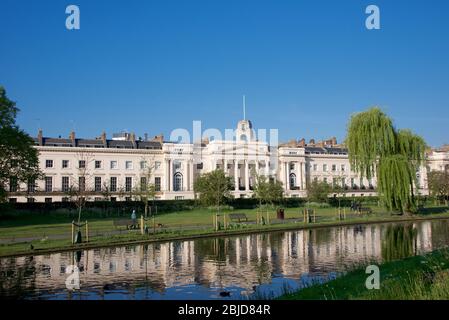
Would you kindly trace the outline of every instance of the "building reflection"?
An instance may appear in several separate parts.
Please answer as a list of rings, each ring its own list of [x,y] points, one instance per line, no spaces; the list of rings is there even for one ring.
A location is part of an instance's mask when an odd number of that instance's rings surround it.
[[[386,249],[384,239],[388,230],[388,225],[365,225],[249,235],[245,236],[152,244],[125,247],[107,248],[74,252],[67,252],[38,256],[0,259],[1,281],[0,292],[1,296],[19,296],[31,291],[38,293],[66,290],[65,283],[67,276],[65,272],[67,266],[75,264],[79,267],[81,286],[97,293],[102,297],[105,291],[114,290],[122,290],[131,294],[137,288],[145,287],[152,292],[162,293],[168,288],[190,285],[198,285],[210,288],[238,287],[250,293],[258,284],[269,284],[276,277],[299,279],[304,275],[325,275],[331,272],[339,272],[363,261],[383,260],[382,254]],[[412,245],[415,252],[425,252],[433,250],[433,222],[420,222],[410,225],[417,232]]]

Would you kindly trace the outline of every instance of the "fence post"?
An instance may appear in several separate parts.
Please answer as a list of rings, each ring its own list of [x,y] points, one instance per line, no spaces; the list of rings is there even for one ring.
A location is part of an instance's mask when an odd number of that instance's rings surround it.
[[[72,220],[71,229],[71,242],[73,245],[74,241],[74,220]]]
[[[140,224],[141,235],[144,235],[144,220],[143,215],[141,215]]]
[[[88,226],[88,222],[86,219],[86,242],[89,242],[89,231]]]

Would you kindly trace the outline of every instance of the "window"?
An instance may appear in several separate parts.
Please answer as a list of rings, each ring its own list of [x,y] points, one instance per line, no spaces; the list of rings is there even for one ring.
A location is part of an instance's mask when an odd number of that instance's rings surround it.
[[[294,163],[290,163],[290,170],[295,170],[295,164]]]
[[[110,180],[110,191],[112,192],[116,192],[117,190],[117,177],[111,177]]]
[[[31,198],[27,198],[27,202],[30,203],[34,203],[35,202],[35,198],[29,197]]]
[[[53,168],[53,160],[46,160],[45,165],[46,168]]]
[[[327,168],[327,164],[323,164],[323,171],[326,172],[327,172],[328,166]]]
[[[86,181],[85,177],[79,177],[78,182],[79,191],[85,191],[85,179]]]
[[[77,166],[81,169],[82,168],[86,168],[86,161],[84,160],[79,160],[79,165]]]
[[[69,191],[69,177],[67,176],[63,176],[62,179],[62,191],[65,192]]]
[[[140,164],[140,169],[146,169],[147,167],[147,162],[145,161],[141,161]]]
[[[69,202],[69,198],[67,197],[62,197],[61,200],[63,202]]]
[[[327,178],[323,178],[323,181],[324,183],[328,183],[328,179]]]
[[[69,160],[62,160],[62,168],[68,168],[69,166]]]
[[[200,163],[195,166],[197,166],[197,170],[202,170],[203,168],[203,163]]]
[[[182,182],[183,178],[181,172],[180,174],[179,172],[174,175],[174,180],[173,178],[174,183],[173,190],[176,191],[182,191]]]
[[[130,192],[132,189],[132,177],[126,177],[125,180],[125,190],[126,192]]]
[[[17,203],[17,198],[9,198],[9,202],[12,203]]]
[[[333,172],[337,171],[337,167],[334,163],[332,166],[332,170]]]
[[[126,161],[125,164],[125,169],[127,170],[131,170],[133,169],[133,165],[132,161]]]
[[[141,177],[140,182],[141,191],[146,191],[147,189],[147,178],[145,177]]]
[[[161,177],[155,177],[155,191],[161,191]]]
[[[177,162],[174,162],[174,170],[180,170],[181,168],[181,164],[178,160]]]
[[[101,183],[101,177],[95,177],[94,180],[94,189],[96,192],[100,192],[102,188]]]
[[[27,191],[30,192],[35,192],[36,188],[35,181],[34,179],[29,179],[27,185]]]
[[[110,168],[112,169],[116,169],[118,168],[118,164],[117,161],[110,161]]]
[[[342,164],[341,167],[341,171],[344,172],[346,168],[344,164]]]
[[[17,178],[13,177],[11,177],[9,183],[9,191],[12,192],[17,192],[18,186],[17,182]]]
[[[155,163],[155,170],[158,170],[161,166],[161,162],[157,161]]]
[[[296,187],[296,176],[293,172],[289,177],[290,177],[289,181],[290,187],[290,189],[295,189]]]
[[[52,192],[52,177],[45,177],[45,192]]]
[[[52,198],[50,197],[46,197],[44,201],[46,202],[44,203],[52,203]]]
[[[95,169],[100,169],[101,168],[101,164],[102,162],[98,160],[96,160],[95,163]]]
[[[316,165],[318,164],[313,164],[313,171],[317,171],[318,166]]]

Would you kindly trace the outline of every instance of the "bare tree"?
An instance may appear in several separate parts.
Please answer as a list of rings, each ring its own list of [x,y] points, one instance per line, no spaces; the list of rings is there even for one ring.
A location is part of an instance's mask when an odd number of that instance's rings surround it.
[[[68,190],[66,193],[71,201],[75,203],[78,211],[78,224],[81,220],[81,214],[87,200],[89,196],[92,192],[91,185],[92,176],[92,172],[89,165],[93,160],[93,154],[89,152],[84,151],[80,151],[76,153],[76,158],[78,162],[77,167],[78,173],[76,178],[72,180]]]
[[[154,157],[150,158],[146,157],[141,157],[140,167],[139,180],[135,185],[133,189],[133,198],[144,203],[145,207],[145,219],[148,215],[149,203],[150,199],[154,201],[156,193],[155,188],[153,181],[153,175],[155,167]]]

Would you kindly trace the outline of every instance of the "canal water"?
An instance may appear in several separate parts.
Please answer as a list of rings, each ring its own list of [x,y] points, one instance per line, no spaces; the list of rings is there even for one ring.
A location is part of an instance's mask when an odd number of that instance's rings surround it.
[[[181,241],[57,253],[45,255],[0,259],[0,298],[39,299],[69,299],[73,300],[100,299],[243,299],[271,298],[288,290],[300,288],[314,282],[327,281],[360,264],[393,260],[427,252],[449,245],[449,220],[434,220],[409,223],[392,223],[350,226],[255,234],[239,236]]]

